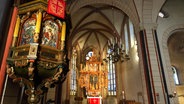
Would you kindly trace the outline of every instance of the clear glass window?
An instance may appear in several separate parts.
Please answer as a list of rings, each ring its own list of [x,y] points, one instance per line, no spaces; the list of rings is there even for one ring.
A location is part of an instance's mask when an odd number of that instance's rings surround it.
[[[179,81],[177,69],[173,66],[172,65],[173,77],[176,85],[179,85],[180,84]]]

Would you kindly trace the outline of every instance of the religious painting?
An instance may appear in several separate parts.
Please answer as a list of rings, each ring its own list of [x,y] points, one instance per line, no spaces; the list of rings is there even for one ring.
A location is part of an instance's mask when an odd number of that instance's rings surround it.
[[[27,20],[26,20],[24,24],[23,25],[21,33],[21,39],[20,43],[21,45],[33,43],[33,39],[35,38],[33,38],[36,26],[35,27],[36,23],[36,19],[35,18],[31,18]]]
[[[59,28],[57,24],[53,21],[49,20],[47,20],[44,22],[43,33],[42,40],[42,44],[45,45],[50,46],[56,48],[57,46],[57,42],[58,38]]]
[[[98,76],[96,75],[90,75],[90,87],[93,91],[94,90],[98,89]]]

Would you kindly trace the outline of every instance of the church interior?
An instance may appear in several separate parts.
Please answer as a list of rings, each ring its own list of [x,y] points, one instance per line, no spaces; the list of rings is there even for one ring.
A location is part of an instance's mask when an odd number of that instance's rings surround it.
[[[0,0],[0,66],[0,104],[184,104],[184,38],[184,14],[183,10],[184,0]]]

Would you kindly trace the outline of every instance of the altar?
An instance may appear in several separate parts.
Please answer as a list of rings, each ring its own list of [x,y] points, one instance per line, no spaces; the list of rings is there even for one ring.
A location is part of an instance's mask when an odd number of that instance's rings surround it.
[[[101,96],[99,97],[87,97],[88,101],[88,104],[102,104],[102,97]]]

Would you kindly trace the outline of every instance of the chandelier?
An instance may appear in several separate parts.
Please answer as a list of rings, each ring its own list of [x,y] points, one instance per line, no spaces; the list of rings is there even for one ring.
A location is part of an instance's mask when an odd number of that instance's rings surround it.
[[[108,72],[106,68],[105,69],[105,65],[102,65],[102,62],[97,60],[97,57],[94,56],[90,57],[90,59],[86,61],[85,69],[84,67],[83,69],[81,64],[80,76],[79,74],[79,79],[78,81],[81,88],[85,88],[87,93],[86,92],[87,96],[91,96],[95,97],[97,96],[101,96],[104,89],[105,88],[107,88],[108,84],[108,77],[107,79]]]
[[[110,60],[114,63],[118,62],[119,61],[123,62],[130,59],[129,55],[128,54],[128,50],[125,50],[124,44],[122,44],[121,40],[118,42],[116,37],[115,42],[109,41],[108,42],[107,57],[107,58],[103,60],[105,61],[110,61]]]
[[[113,61],[111,62],[115,63],[119,61],[120,61],[122,62],[130,59],[128,53],[128,49],[125,50],[124,44],[122,44],[122,40],[120,39],[118,42],[117,36],[114,40],[116,41],[114,43],[111,38],[111,42],[109,39],[108,41],[107,56],[107,58],[103,60],[106,62],[109,61]],[[112,21],[113,23],[112,24],[114,25],[114,9],[112,6],[112,18],[113,16]],[[117,34],[116,33],[114,29],[113,34]],[[113,6],[113,1],[112,4]],[[115,29],[115,27],[113,28]]]

